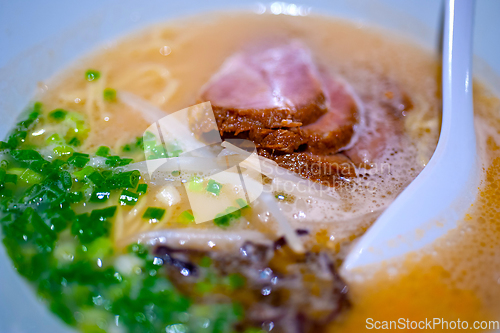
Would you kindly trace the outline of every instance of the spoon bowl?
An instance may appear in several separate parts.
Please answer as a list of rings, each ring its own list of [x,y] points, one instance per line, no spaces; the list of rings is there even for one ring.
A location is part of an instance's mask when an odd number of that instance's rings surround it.
[[[343,270],[352,271],[367,265],[376,264],[395,258],[420,249],[444,235],[456,226],[458,221],[462,219],[476,197],[479,183],[479,164],[477,153],[472,100],[472,32],[475,0],[447,0],[446,4],[442,59],[442,88],[443,110],[441,131],[437,147],[429,163],[415,180],[405,189],[359,240],[354,246],[343,264]]]

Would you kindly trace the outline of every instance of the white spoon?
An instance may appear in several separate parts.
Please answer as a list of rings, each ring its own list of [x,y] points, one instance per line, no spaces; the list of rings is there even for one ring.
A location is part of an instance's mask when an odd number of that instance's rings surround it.
[[[472,96],[472,76],[471,72],[472,34],[474,7],[474,0],[447,0],[446,4],[443,43],[442,73],[443,95],[443,112],[441,132],[437,148],[429,163],[415,180],[405,189],[360,239],[355,245],[343,264],[343,270],[352,271],[366,265],[379,263],[419,249],[440,237],[456,226],[457,222],[462,218],[476,196],[479,182],[479,170],[476,152],[476,139],[474,127]]]

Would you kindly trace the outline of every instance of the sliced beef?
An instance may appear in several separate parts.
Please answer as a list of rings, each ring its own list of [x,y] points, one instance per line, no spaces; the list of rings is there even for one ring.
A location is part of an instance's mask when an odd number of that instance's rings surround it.
[[[303,134],[307,141],[307,151],[320,154],[331,153],[335,153],[349,144],[354,134],[354,126],[358,121],[358,117],[362,116],[354,98],[354,94],[345,82],[343,82],[329,73],[323,71],[322,78],[326,93],[328,109],[327,113],[323,115],[314,123],[301,127]]]
[[[248,138],[257,144],[258,148],[262,148],[280,151],[283,152],[291,153],[297,150],[302,146],[307,145],[307,139],[299,129],[293,129],[289,130],[281,129],[274,130],[268,129],[256,129],[248,132]]]
[[[283,153],[291,153],[298,150],[304,150],[307,141],[306,137],[299,128],[285,129],[277,129],[255,128],[248,131],[241,132],[236,135],[232,133],[224,133],[223,138],[226,139],[230,139],[234,138],[250,140],[254,142],[257,148],[267,149],[273,151],[277,151]]]
[[[235,134],[257,128],[285,128],[301,126],[313,122],[326,112],[325,97],[319,72],[313,60],[309,51],[298,42],[293,41],[276,45],[268,43],[263,43],[238,53],[229,58],[223,65],[219,72],[206,84],[201,93],[201,100],[211,102],[216,118],[221,133],[230,132]]]
[[[288,153],[294,152],[300,150],[322,155],[336,153],[351,142],[354,134],[354,125],[358,123],[359,112],[357,104],[347,85],[327,72],[323,72],[322,75],[327,101],[328,111],[312,124],[296,128],[278,129],[253,129],[239,137],[253,140],[259,148],[270,149]]]
[[[320,155],[307,152],[299,152],[283,154],[278,154],[265,150],[261,149],[257,152],[262,156],[274,160],[280,166],[290,170],[302,176],[311,180],[316,181],[329,186],[335,186],[347,178],[351,178],[356,176],[355,167],[349,158],[342,154],[324,155]]]
[[[359,129],[360,135],[357,141],[352,148],[344,152],[353,162],[356,165],[364,167],[370,167],[377,163],[383,162],[383,160],[391,150],[396,151],[401,148],[401,141],[404,135],[404,115],[412,109],[413,105],[409,97],[395,82],[388,79],[380,79],[376,87],[362,96],[364,107],[366,111],[364,128]]]
[[[403,115],[412,108],[410,100],[394,82],[384,77],[377,78],[373,73],[367,76],[373,80],[356,86],[357,93],[338,76],[314,63],[309,50],[297,41],[275,43],[261,43],[238,53],[229,58],[201,91],[201,100],[211,102],[219,131],[223,138],[240,138],[252,140],[259,150],[259,154],[275,161],[281,166],[312,180],[335,186],[339,180],[356,176],[355,167],[369,167],[385,158],[391,149],[398,149],[404,132]]]

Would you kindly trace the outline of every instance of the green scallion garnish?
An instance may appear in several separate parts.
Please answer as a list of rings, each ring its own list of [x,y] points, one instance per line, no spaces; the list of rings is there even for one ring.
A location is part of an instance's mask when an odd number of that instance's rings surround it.
[[[140,173],[137,169],[132,171],[124,172],[113,175],[107,179],[106,183],[111,189],[124,188],[134,189],[136,188],[140,178]]]
[[[31,185],[40,183],[43,179],[44,178],[41,174],[29,169],[27,169],[19,176],[19,180],[26,184]]]
[[[97,171],[95,171],[93,172],[87,176],[96,186],[103,186],[103,185],[105,182],[105,180],[103,176]]]
[[[82,169],[82,170],[74,172],[73,174],[77,180],[78,179],[80,181],[87,177],[95,171],[95,169],[91,166],[87,166]]]
[[[207,191],[215,195],[216,196],[218,196],[221,190],[222,186],[223,185],[211,179],[208,182],[206,189],[206,191]]]
[[[106,157],[110,154],[110,148],[106,146],[100,146],[96,152],[96,154],[97,156]]]
[[[195,176],[191,176],[188,183],[188,188],[190,191],[197,192],[201,192],[203,189],[203,180],[201,177]]]
[[[90,201],[93,202],[104,202],[108,200],[110,195],[111,194],[109,190],[100,189],[93,191],[90,197]]]
[[[53,148],[53,151],[56,155],[61,156],[71,155],[74,151],[73,148],[72,148],[68,146],[60,146]]]
[[[68,111],[61,109],[55,109],[48,114],[49,118],[56,121],[56,122],[60,122],[64,120],[65,119],[68,112]]]
[[[111,88],[105,88],[103,92],[103,96],[104,100],[109,101],[107,102],[112,102],[116,101],[116,90]]]
[[[4,183],[11,183],[15,185],[16,183],[17,185],[17,180],[18,176],[14,174],[6,174],[4,179]]]
[[[163,217],[165,213],[166,210],[161,208],[153,207],[148,207],[142,217],[144,219],[160,221]]]
[[[130,164],[132,161],[133,163],[133,159],[129,158],[122,158],[118,156],[110,156],[106,159],[105,164],[112,167],[123,166]]]
[[[137,188],[137,193],[140,194],[145,194],[147,191],[148,185],[146,184],[139,184]]]
[[[136,204],[138,200],[139,195],[138,194],[127,190],[123,190],[119,198],[121,205],[132,205],[132,206]]]
[[[238,208],[231,206],[230,206],[222,213],[217,214],[215,218],[214,219],[214,224],[215,224],[220,227],[228,227],[231,223],[231,222],[240,218],[241,216],[241,212]]]
[[[96,70],[95,70],[90,69],[86,71],[85,76],[86,80],[90,82],[98,80],[100,77],[100,72]]]
[[[177,222],[180,223],[186,224],[193,223],[195,220],[194,216],[191,211],[187,210],[178,215]]]
[[[237,200],[236,198],[236,203],[239,207],[241,209],[249,207],[247,202],[243,199],[242,198],[238,198]]]
[[[68,164],[69,163],[76,166],[77,167],[82,168],[90,161],[89,154],[74,152],[68,160]]]

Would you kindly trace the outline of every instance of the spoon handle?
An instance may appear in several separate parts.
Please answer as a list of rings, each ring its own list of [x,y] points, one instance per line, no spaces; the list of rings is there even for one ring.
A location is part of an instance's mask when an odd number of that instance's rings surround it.
[[[440,140],[435,154],[445,154],[448,150],[446,146],[451,145],[462,147],[476,144],[473,125],[472,80],[472,54],[473,16],[475,0],[448,0],[446,3],[443,51],[443,65],[442,72],[443,90],[442,94],[443,102],[443,116]]]

